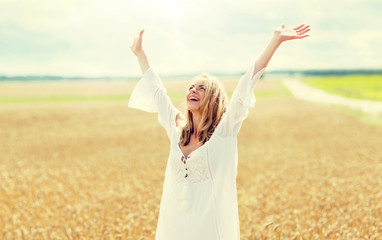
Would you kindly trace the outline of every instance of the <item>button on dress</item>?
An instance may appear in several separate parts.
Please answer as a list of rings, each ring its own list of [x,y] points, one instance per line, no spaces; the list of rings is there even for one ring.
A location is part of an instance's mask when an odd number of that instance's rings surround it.
[[[236,179],[238,159],[237,142],[237,136],[243,121],[248,115],[248,108],[255,106],[254,86],[264,71],[264,67],[253,76],[255,67],[253,64],[241,78],[233,94],[226,112],[210,139],[204,144],[185,157],[179,145],[181,133],[181,128],[176,126],[176,115],[181,112],[173,106],[160,79],[152,68],[147,69],[132,92],[128,106],[137,109],[158,114],[159,123],[164,127],[171,143],[169,156],[166,167],[162,196],[160,204],[159,216],[156,231],[155,240],[240,240],[240,234],[236,185]]]

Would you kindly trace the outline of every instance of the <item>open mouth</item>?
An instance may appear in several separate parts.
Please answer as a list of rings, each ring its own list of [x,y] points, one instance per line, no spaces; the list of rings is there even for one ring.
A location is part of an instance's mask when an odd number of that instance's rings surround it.
[[[192,101],[197,102],[200,100],[195,97],[190,97],[189,100]]]

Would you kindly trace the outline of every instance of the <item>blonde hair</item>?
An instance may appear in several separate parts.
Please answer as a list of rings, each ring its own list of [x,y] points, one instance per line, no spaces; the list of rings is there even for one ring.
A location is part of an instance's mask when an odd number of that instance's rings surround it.
[[[200,80],[203,80],[205,83],[205,96],[201,103],[200,108],[202,113],[201,116],[201,120],[197,128],[197,139],[203,144],[208,141],[211,137],[215,129],[218,125],[222,118],[226,110],[228,103],[228,99],[225,91],[223,87],[217,79],[207,74],[201,74],[193,79],[193,82]],[[195,130],[195,127],[193,121],[193,115],[190,110],[186,109],[186,122],[182,130],[180,141],[180,144],[183,146],[188,145],[191,137]]]

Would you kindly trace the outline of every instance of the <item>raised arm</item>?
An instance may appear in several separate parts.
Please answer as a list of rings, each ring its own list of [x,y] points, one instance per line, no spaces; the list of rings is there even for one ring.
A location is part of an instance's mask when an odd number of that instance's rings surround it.
[[[144,73],[150,68],[148,60],[146,55],[142,48],[142,38],[144,31],[145,30],[141,30],[139,34],[139,36],[135,37],[134,41],[131,47],[130,47],[133,52],[137,57],[142,73],[142,74]]]
[[[251,65],[247,72],[242,76],[231,98],[229,106],[225,114],[226,115],[224,127],[221,130],[222,134],[234,136],[239,132],[242,122],[248,115],[248,109],[255,106],[254,86],[263,73],[274,53],[281,43],[288,40],[299,39],[307,37],[306,33],[310,30],[308,25],[304,25],[304,24],[292,29],[287,28],[283,25],[278,29],[274,31],[274,34],[270,42],[257,60],[255,65]]]
[[[130,48],[137,57],[143,75],[133,90],[129,100],[129,107],[153,113],[157,112],[159,122],[165,129],[170,139],[171,139],[178,120],[181,115],[180,111],[175,108],[167,94],[160,78],[149,65],[147,57],[142,48],[142,37],[144,30],[141,30],[139,34],[135,39],[132,46]]]
[[[256,62],[254,72],[252,77],[260,70],[266,67],[268,64],[273,55],[276,50],[281,44],[283,42],[289,40],[296,39],[300,39],[310,36],[304,34],[311,30],[309,25],[307,25],[303,24],[299,26],[292,29],[293,28],[287,28],[283,25],[280,26],[280,28],[276,29],[273,36],[271,40],[265,49]]]

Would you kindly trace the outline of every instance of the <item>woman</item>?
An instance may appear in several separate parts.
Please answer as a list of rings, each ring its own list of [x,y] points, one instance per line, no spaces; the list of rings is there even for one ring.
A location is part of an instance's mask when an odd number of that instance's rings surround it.
[[[275,51],[283,41],[305,38],[310,26],[304,24],[292,29],[287,28],[283,25],[278,29],[274,31],[274,35],[270,42],[256,62],[240,80],[237,87],[228,105],[226,94],[217,80],[206,75],[201,75],[194,79],[186,96],[186,111],[184,115],[173,106],[159,78],[150,67],[146,56],[142,48],[142,41],[143,29],[135,40],[131,48],[138,59],[143,75],[134,89],[129,102],[129,107],[151,112],[158,112],[159,123],[164,127],[171,142],[171,146],[165,174],[164,185],[155,240],[240,240],[240,235],[236,186],[236,178],[238,157],[237,150],[237,135],[243,121],[247,116],[249,107],[254,107],[255,99],[253,91],[255,83],[260,77]]]

